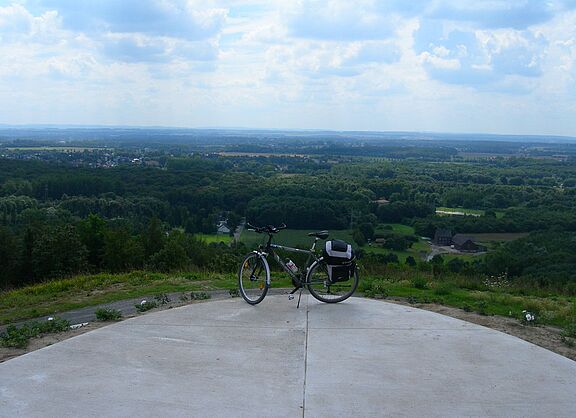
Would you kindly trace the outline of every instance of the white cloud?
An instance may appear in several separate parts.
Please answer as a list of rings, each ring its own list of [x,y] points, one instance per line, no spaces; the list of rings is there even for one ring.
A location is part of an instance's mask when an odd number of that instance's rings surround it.
[[[576,3],[572,0],[533,1],[529,0],[356,0],[298,1],[268,0],[20,0],[0,8],[0,123],[29,122],[162,124],[191,126],[224,125],[350,129],[478,131],[576,133],[571,119],[576,103]],[[540,117],[555,123],[535,123]]]

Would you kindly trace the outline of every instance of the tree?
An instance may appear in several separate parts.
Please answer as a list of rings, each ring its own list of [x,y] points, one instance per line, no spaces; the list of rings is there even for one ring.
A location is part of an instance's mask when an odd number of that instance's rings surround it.
[[[149,220],[147,228],[142,237],[142,241],[144,249],[144,254],[147,260],[163,248],[165,239],[165,234],[160,221],[158,218],[155,217]]]
[[[85,269],[87,264],[86,258],[87,254],[86,248],[81,241],[78,233],[75,227],[71,225],[65,225],[49,228],[42,231],[35,238],[32,254],[32,269],[35,280],[42,280],[48,278],[53,278],[63,276],[68,276],[79,273]]]
[[[86,219],[79,224],[79,232],[81,240],[86,247],[88,252],[87,258],[90,265],[97,270],[101,268],[103,262],[106,228],[106,221],[98,215],[90,214],[87,219]]]
[[[361,224],[360,224],[358,228],[362,233],[366,239],[372,239],[374,236],[375,229],[373,225],[373,224],[366,222]]]
[[[188,265],[189,261],[185,250],[178,240],[179,239],[172,238],[167,241],[166,245],[151,258],[150,263],[153,268],[160,271],[166,272],[185,269],[184,268]]]
[[[145,250],[140,242],[136,237],[132,237],[126,227],[121,227],[112,230],[108,230],[105,235],[105,242],[103,262],[104,267],[108,270],[114,272],[128,271],[132,269],[143,267]]]
[[[361,247],[365,245],[366,243],[366,239],[363,234],[360,230],[357,229],[353,231],[352,237],[354,241],[355,241],[357,245]]]
[[[405,261],[406,264],[412,267],[416,266],[416,261],[413,256],[408,256]]]
[[[19,250],[16,238],[12,232],[7,227],[0,226],[0,288],[5,288],[14,283],[17,275],[17,270],[19,258],[18,250]]]

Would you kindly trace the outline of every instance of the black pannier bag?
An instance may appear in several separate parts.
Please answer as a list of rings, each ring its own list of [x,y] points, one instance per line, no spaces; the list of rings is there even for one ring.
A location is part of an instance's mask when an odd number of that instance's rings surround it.
[[[349,280],[355,269],[355,255],[351,245],[341,240],[331,240],[326,242],[325,248],[323,252],[323,258],[327,266],[329,278],[332,283]]]

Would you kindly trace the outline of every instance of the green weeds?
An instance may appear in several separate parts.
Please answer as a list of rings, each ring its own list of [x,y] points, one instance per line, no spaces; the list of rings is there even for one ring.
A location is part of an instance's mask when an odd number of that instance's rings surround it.
[[[118,310],[109,308],[100,308],[95,311],[96,319],[99,321],[117,321],[122,317],[122,313]]]
[[[54,333],[65,331],[70,328],[70,322],[60,318],[57,317],[53,318],[49,318],[45,321],[32,321],[18,327],[12,325],[7,327],[6,331],[0,335],[0,345],[12,348],[25,348],[28,346],[30,339],[44,335]]]
[[[157,302],[153,301],[151,301],[143,300],[140,304],[136,304],[134,305],[137,311],[141,313],[145,312],[157,307],[158,306]]]

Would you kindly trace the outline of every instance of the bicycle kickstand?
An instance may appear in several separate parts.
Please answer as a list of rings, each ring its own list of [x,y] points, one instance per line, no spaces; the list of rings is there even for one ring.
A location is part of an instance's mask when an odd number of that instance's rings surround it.
[[[295,287],[289,294],[289,300],[293,300],[294,298],[294,293],[296,293],[299,289],[300,291],[297,305],[297,309],[299,308],[302,292],[304,288],[303,286],[297,286],[299,287]]]

